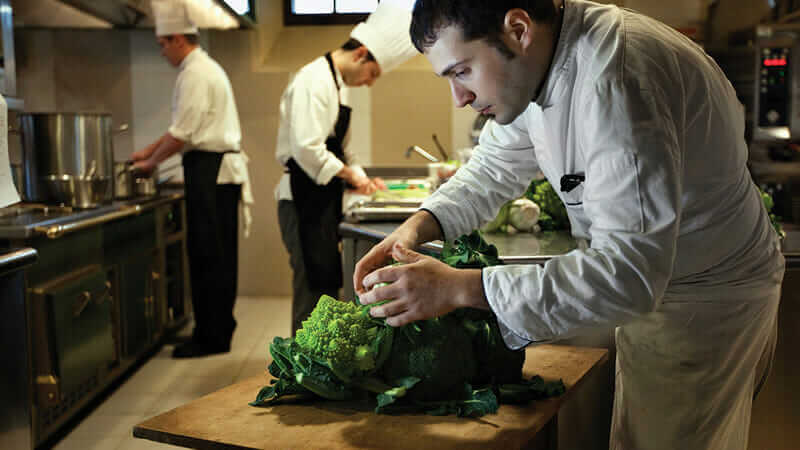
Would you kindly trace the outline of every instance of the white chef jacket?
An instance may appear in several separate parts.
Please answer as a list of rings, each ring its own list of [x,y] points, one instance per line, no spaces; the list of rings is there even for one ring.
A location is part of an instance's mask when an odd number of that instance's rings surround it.
[[[172,101],[172,120],[168,131],[172,136],[185,142],[184,151],[193,149],[214,152],[237,151],[223,156],[217,180],[217,184],[242,184],[242,196],[245,231],[245,236],[249,235],[249,227],[252,222],[249,207],[253,202],[247,167],[249,160],[245,153],[241,151],[241,131],[238,114],[230,81],[221,66],[209,56],[203,49],[198,47],[189,53],[181,62]]]
[[[338,117],[340,100],[342,105],[350,106],[349,90],[337,68],[336,75],[340,89],[338,93],[328,63],[324,56],[316,59],[299,70],[290,82],[282,96],[280,106],[280,120],[276,150],[276,158],[279,164],[285,167],[289,159],[293,158],[304,172],[319,185],[328,184],[345,165],[328,149],[324,141],[335,134],[334,128]],[[284,173],[274,191],[276,200],[292,200],[289,173]],[[348,145],[350,133],[348,129],[344,144],[345,157],[350,167],[364,175],[363,171],[356,163],[356,155]]]
[[[546,175],[567,207],[573,235],[590,240],[590,246],[552,259],[544,265],[510,265],[483,269],[483,287],[492,310],[497,314],[507,344],[513,347],[576,335],[591,329],[617,325],[618,374],[611,449],[746,449],[752,386],[748,392],[732,389],[755,381],[755,366],[773,333],[784,264],[777,237],[746,166],[748,152],[744,138],[744,114],[733,89],[713,60],[691,41],[659,22],[617,7],[568,0],[551,68],[538,98],[511,125],[488,124],[469,163],[421,205],[435,215],[449,240],[491,221],[503,203],[522,194],[539,169]],[[560,192],[560,178],[566,174],[585,174],[585,182],[569,192]],[[707,384],[695,391],[698,379]]]

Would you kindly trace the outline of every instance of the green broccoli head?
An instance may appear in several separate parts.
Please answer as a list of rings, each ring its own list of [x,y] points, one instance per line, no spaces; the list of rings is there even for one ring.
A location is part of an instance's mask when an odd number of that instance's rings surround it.
[[[411,400],[422,401],[452,399],[460,395],[465,384],[475,376],[477,369],[475,356],[472,350],[472,340],[469,331],[461,325],[460,319],[450,314],[436,319],[418,322],[413,326],[407,326],[395,334],[391,352],[381,370],[384,378],[389,382],[407,377],[415,377],[421,380],[407,394]]]
[[[307,321],[303,321],[301,329],[296,332],[295,341],[302,351],[316,358],[327,362],[333,367],[349,371],[356,368],[363,371],[370,370],[375,367],[376,353],[374,344],[380,324],[369,316],[367,307],[359,306],[353,303],[339,301],[327,295],[322,295]]]

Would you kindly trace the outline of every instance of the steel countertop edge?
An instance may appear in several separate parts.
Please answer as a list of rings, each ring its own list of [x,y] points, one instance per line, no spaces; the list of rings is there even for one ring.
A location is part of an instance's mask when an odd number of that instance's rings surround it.
[[[27,268],[29,266],[33,265],[38,259],[38,252],[32,248],[22,248],[18,249],[11,249],[0,252],[0,276],[4,276],[10,273]]]
[[[165,193],[152,197],[136,198],[128,200],[116,200],[109,204],[92,209],[76,211],[72,214],[44,220],[34,224],[26,225],[0,226],[0,239],[27,239],[39,235],[46,235],[52,238],[56,238],[71,231],[72,226],[90,220],[94,225],[130,216],[138,215],[157,207],[185,197],[183,191],[171,190]]]
[[[534,263],[541,264],[556,256],[567,253],[575,248],[583,248],[589,244],[584,241],[574,239],[567,231],[561,232],[551,232],[560,236],[563,245],[560,251],[549,252],[545,251],[534,254],[504,252],[505,249],[498,245],[501,260],[506,264],[527,264]],[[402,223],[400,222],[372,222],[352,223],[342,222],[339,227],[341,237],[351,237],[371,239],[377,242],[383,239]],[[782,241],[781,249],[786,261],[786,267],[790,269],[800,268],[800,229],[789,226],[785,230],[787,235]],[[497,245],[499,240],[507,245],[511,243],[524,243],[539,239],[537,234],[521,233],[513,236],[488,234],[484,235],[488,242]],[[435,253],[440,253],[442,246],[442,241],[434,241],[423,245],[423,249]],[[572,241],[572,246],[565,245]]]
[[[490,243],[497,246],[500,260],[507,264],[541,264],[555,257],[585,245],[584,241],[575,239],[565,231],[557,231],[533,234],[521,233],[514,235],[484,234],[484,238]],[[372,222],[352,223],[342,222],[339,227],[340,236],[345,237],[364,238],[378,242],[390,234],[402,222]],[[440,254],[443,245],[442,241],[438,240],[423,244],[422,249],[431,253]],[[543,244],[545,236],[548,243]]]

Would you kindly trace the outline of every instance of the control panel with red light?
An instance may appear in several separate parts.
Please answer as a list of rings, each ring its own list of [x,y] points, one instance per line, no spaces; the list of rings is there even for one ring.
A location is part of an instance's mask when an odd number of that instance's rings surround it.
[[[759,72],[757,76],[759,85],[759,104],[758,125],[762,127],[777,127],[788,126],[791,112],[789,108],[790,85],[791,81],[790,70],[790,48],[786,47],[761,47]]]

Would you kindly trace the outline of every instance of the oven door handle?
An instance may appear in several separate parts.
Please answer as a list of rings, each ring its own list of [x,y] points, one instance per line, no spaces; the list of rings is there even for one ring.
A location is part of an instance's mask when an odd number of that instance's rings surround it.
[[[92,294],[88,291],[84,291],[79,294],[77,299],[73,306],[73,317],[76,318],[80,317],[80,316],[89,304],[92,298]]]
[[[106,281],[103,291],[98,295],[94,295],[88,291],[84,291],[79,294],[73,306],[73,317],[78,318],[88,306],[94,297],[95,299],[95,303],[99,305],[103,303],[109,297],[112,286],[110,282]]]

